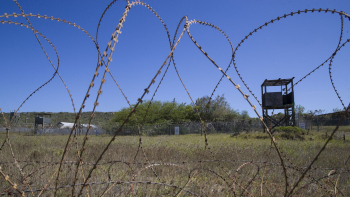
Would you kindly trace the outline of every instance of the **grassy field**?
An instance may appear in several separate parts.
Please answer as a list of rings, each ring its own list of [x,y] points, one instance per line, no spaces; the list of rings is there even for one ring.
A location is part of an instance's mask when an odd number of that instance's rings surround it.
[[[285,191],[285,175],[276,150],[271,144],[271,140],[263,133],[243,133],[233,136],[226,134],[207,135],[208,145],[206,149],[204,136],[196,135],[142,137],[142,149],[139,149],[139,136],[119,136],[105,153],[88,182],[89,184],[83,191],[83,196],[102,196],[161,196],[190,196],[194,195],[203,196],[283,196]],[[9,136],[11,147],[6,143],[0,152],[0,160],[1,172],[8,176],[10,181],[17,184],[20,191],[39,190],[24,194],[38,196],[43,188],[48,189],[40,195],[45,196],[53,196],[59,163],[61,159],[68,136],[27,136],[14,134]],[[344,127],[340,136],[346,134],[346,140],[340,137],[332,140],[294,191],[294,196],[324,196],[335,195],[350,196],[350,164],[346,162],[350,153],[350,137],[347,137],[348,128]],[[286,139],[276,134],[277,144],[283,154],[289,191],[325,143],[324,136],[327,131],[319,132],[311,131],[303,134],[303,139]],[[75,190],[75,195],[79,191],[84,180],[95,162],[111,139],[111,136],[89,136],[82,158],[83,163],[78,169],[78,173]],[[84,136],[80,136],[70,143],[62,168],[58,184],[59,188],[57,196],[71,196],[77,163],[77,146],[81,148]],[[16,192],[4,176],[0,176],[0,194],[10,194]],[[5,138],[5,134],[0,134],[1,144]],[[18,161],[19,167],[14,164],[14,158]]]

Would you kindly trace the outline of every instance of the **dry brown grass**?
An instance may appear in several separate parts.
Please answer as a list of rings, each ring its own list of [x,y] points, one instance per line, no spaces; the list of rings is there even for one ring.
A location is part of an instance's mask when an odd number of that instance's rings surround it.
[[[98,184],[87,186],[90,196],[99,196],[108,189],[106,196],[129,196],[133,194],[137,196],[174,196],[181,190],[176,187],[184,187],[189,180],[189,176],[194,176],[184,189],[201,196],[230,196],[234,194],[246,196],[250,193],[256,196],[260,196],[262,191],[263,196],[281,196],[284,191],[284,177],[276,151],[271,146],[269,139],[242,139],[223,134],[208,136],[210,152],[205,153],[204,146],[204,138],[197,135],[169,136],[143,137],[143,143],[144,151],[149,163],[140,151],[134,160],[138,147],[139,138],[131,136],[119,136],[106,153],[97,169],[93,173],[89,183],[121,182],[113,186],[113,183]],[[34,136],[12,135],[10,137],[14,153],[20,159],[19,164],[27,179],[27,184],[21,184],[21,190],[31,190],[40,189],[51,180],[45,188],[54,188],[54,181],[53,176],[58,167],[58,163],[62,155],[67,136]],[[334,193],[334,189],[340,168],[344,168],[344,162],[347,158],[350,145],[349,141],[332,141],[309,173],[310,177],[304,180],[296,190],[297,195],[305,194],[313,196],[328,195],[326,191],[320,188],[321,183],[329,192]],[[293,164],[303,170],[320,149],[325,141],[319,140],[307,141],[285,140],[281,145],[281,149],[287,156]],[[70,196],[72,187],[68,186],[73,182],[76,165],[72,162],[76,162],[75,146],[71,148],[62,169],[59,186],[67,186],[58,190],[58,196]],[[88,142],[83,161],[83,166],[85,177],[91,167],[88,163],[94,163],[109,140],[109,136],[101,137],[91,136]],[[8,173],[10,179],[19,184],[22,180],[17,168],[14,166],[9,147],[5,146],[1,153],[0,161],[3,171]],[[345,196],[350,195],[348,170],[350,165],[346,165],[337,184],[338,190]],[[298,178],[301,174],[288,162],[287,169],[290,185]],[[15,192],[3,178],[0,181],[2,193]],[[53,195],[53,190],[44,191],[44,197]],[[83,177],[81,172],[77,183],[83,183]],[[192,194],[183,191],[181,195],[187,196]],[[79,145],[82,141],[82,137],[78,137]],[[232,186],[235,178],[236,185]],[[39,191],[33,194],[39,195]],[[2,134],[1,140],[5,139]],[[76,190],[81,188],[77,185]],[[136,180],[134,184],[129,183]],[[212,161],[214,157],[216,161]]]
[[[141,143],[141,138],[128,136],[112,138],[108,137],[73,138],[65,136],[24,136],[12,134],[5,140],[5,136],[1,136],[0,141],[5,143],[0,152],[0,195],[9,195],[23,191],[23,195],[62,196],[80,195],[87,196],[123,196],[178,196],[182,195],[215,196],[281,196],[300,195],[317,196],[336,195],[349,196],[349,141],[334,140],[325,142],[327,135],[331,136],[337,131],[332,128],[329,132],[315,137],[310,140],[281,140],[276,143],[272,134],[268,131],[270,139],[233,138],[228,135],[211,135],[202,137],[194,135],[145,137]],[[237,73],[244,85],[256,101],[261,104],[238,72],[235,58],[238,47],[259,30],[293,15],[318,12],[339,14],[342,26],[338,46],[328,59],[298,81],[295,85],[329,61],[330,67],[335,56],[350,40],[342,41],[344,18],[350,19],[349,15],[340,11],[325,9],[300,10],[268,21],[245,36],[235,49],[226,33],[215,25],[199,20],[189,20],[186,15],[180,22],[172,42],[168,29],[162,19],[148,4],[138,1],[128,2],[105,51],[100,51],[99,45],[88,32],[78,25],[58,18],[30,14],[26,14],[16,0],[14,0],[22,14],[4,14],[2,23],[18,25],[32,29],[40,45],[55,71],[53,76],[28,96],[16,110],[17,113],[29,98],[43,87],[51,82],[56,75],[61,79],[72,102],[72,108],[76,111],[71,93],[58,72],[58,65],[54,65],[49,58],[38,36],[46,40],[57,53],[54,45],[31,25],[29,18],[34,17],[49,19],[72,25],[87,34],[96,47],[99,59],[87,92],[76,116],[75,123],[79,123],[79,118],[94,85],[99,86],[93,109],[89,118],[89,125],[93,121],[106,76],[110,75],[128,103],[130,103],[110,71],[109,64],[128,12],[134,6],[143,6],[154,14],[164,26],[168,37],[171,50],[155,74],[150,77],[145,89],[129,114],[128,119],[144,99],[145,95],[154,87],[156,79],[158,84],[153,95],[153,99],[172,61],[177,74],[194,105],[194,103],[176,68],[173,56],[175,50],[185,32],[202,53],[209,59],[222,75],[213,92],[212,97],[224,76],[236,88],[254,111],[261,118],[248,96],[226,72],[231,66],[235,67]],[[205,25],[213,28],[225,36],[232,49],[232,60],[225,71],[225,67],[220,67],[199,44],[191,34],[190,27],[194,25]],[[13,22],[6,18],[24,16],[28,24]],[[106,8],[99,21],[96,33],[104,15],[115,1],[112,1]],[[101,82],[95,80],[99,74],[103,75]],[[179,26],[187,19],[183,29]],[[11,123],[5,123],[7,128],[11,128]],[[331,77],[331,66],[329,72]]]

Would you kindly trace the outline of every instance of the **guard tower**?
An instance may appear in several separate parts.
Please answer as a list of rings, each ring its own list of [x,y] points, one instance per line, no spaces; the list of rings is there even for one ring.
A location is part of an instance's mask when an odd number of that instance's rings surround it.
[[[261,86],[262,98],[262,109],[264,121],[266,125],[270,128],[281,126],[295,126],[295,121],[294,98],[294,92],[293,81],[294,77],[289,79],[282,79],[280,78],[276,80],[269,80],[265,79]],[[284,117],[275,118],[268,113],[274,110],[279,110],[284,109]],[[268,87],[272,87],[270,86],[275,86],[275,92],[268,92]],[[276,86],[280,86],[280,91],[276,92]]]
[[[15,124],[19,122],[20,118],[20,113],[18,112],[17,114],[15,111],[11,111],[10,114],[10,121],[13,120],[11,121]]]
[[[35,129],[39,128],[38,127],[38,125],[41,125],[43,129],[45,124],[51,126],[51,113],[35,113]]]

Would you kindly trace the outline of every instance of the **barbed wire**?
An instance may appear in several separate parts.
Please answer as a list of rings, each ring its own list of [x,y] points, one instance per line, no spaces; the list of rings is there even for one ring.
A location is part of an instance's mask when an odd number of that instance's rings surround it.
[[[238,166],[238,168],[234,171],[235,173],[235,177],[237,177],[238,172],[245,166],[250,164],[254,164],[259,170],[259,164],[268,164],[272,166],[281,166],[281,164],[279,163],[267,162],[256,161],[238,160],[209,160],[207,161],[189,161],[186,163],[191,163],[196,162],[194,163],[205,162],[243,162],[243,164]],[[329,178],[330,176],[334,176],[338,174],[350,173],[350,170],[343,170],[343,168],[312,168],[315,170],[320,169],[325,170],[329,170],[329,173],[325,173],[328,174],[320,178],[314,180],[310,182],[313,182],[319,181],[322,179]],[[115,184],[120,184],[124,183],[128,184],[137,183],[143,183],[140,181],[132,181],[128,182],[122,181],[111,181],[107,182],[97,183],[95,182],[86,184],[89,185],[99,185],[112,183]],[[181,168],[181,169],[186,171],[186,169],[181,166],[177,165],[179,164],[183,164],[187,162],[176,162],[174,163],[154,163],[151,165],[156,166],[171,166]],[[222,179],[229,185],[224,177],[210,168],[203,168],[199,169],[202,170],[210,172],[218,176]],[[53,188],[49,188],[45,189],[29,190],[24,191],[22,191],[26,193],[31,192],[36,192],[46,190],[46,191],[55,189]],[[121,161],[110,161],[112,162],[107,162],[103,164],[98,164],[100,165],[113,164]],[[151,167],[150,166],[146,166],[145,168],[139,170],[137,174],[139,175],[142,171],[146,170]],[[64,188],[75,187],[72,185],[68,185],[64,186],[59,186],[59,188]],[[59,164],[59,162],[39,162],[42,163]],[[156,184],[164,184],[164,185],[172,187],[173,186],[162,183],[153,183]],[[193,171],[197,169],[195,168],[196,169],[190,171],[187,176],[190,176]],[[84,183],[80,183],[75,185],[76,186],[82,185]],[[295,168],[292,166],[285,166],[288,168]],[[153,184],[148,181],[146,182],[142,182],[144,183]],[[76,162],[69,162],[66,164],[71,164]],[[0,193],[0,195],[7,195],[4,193]],[[126,164],[130,165],[126,162],[121,162]],[[94,165],[92,164],[84,164],[87,165]],[[305,169],[308,167],[301,167]],[[109,174],[111,172],[105,172]],[[20,161],[23,162],[25,161]],[[339,171],[338,173],[336,172]]]
[[[173,185],[162,183],[147,181],[110,181],[108,182],[98,182],[84,183],[80,183],[73,185],[71,185],[59,186],[58,189],[75,187],[76,186],[81,186],[88,185],[90,186],[95,185],[112,184],[116,183],[117,184],[144,184],[157,185],[161,185],[175,188],[180,189],[195,196],[200,196],[190,191],[175,185]],[[46,189],[28,190],[26,190],[21,192],[17,191],[23,195],[24,197],[24,193],[32,192],[47,191],[51,190],[55,190],[57,188],[48,188]],[[0,195],[8,195],[8,193],[0,193]],[[17,194],[15,193],[10,193],[13,194]]]
[[[335,194],[339,193],[345,195],[337,186],[341,174],[350,172],[345,165],[341,168],[326,168],[313,166],[334,135],[342,121],[349,113],[344,113],[341,120],[317,154],[306,167],[299,167],[290,160],[277,143],[274,137],[253,104],[249,99],[249,94],[245,94],[241,88],[227,73],[232,63],[241,81],[261,107],[260,102],[248,86],[239,72],[235,60],[237,50],[247,39],[259,30],[271,24],[287,17],[303,13],[326,12],[339,14],[341,21],[341,31],[339,41],[334,53],[324,62],[294,84],[296,85],[329,61],[329,75],[333,87],[344,108],[348,112],[350,105],[346,108],[333,82],[331,67],[336,54],[350,41],[349,39],[342,43],[344,18],[350,19],[349,15],[342,11],[323,9],[306,9],[302,11],[292,12],[276,18],[255,29],[242,39],[235,49],[226,33],[220,28],[213,24],[199,20],[188,20],[187,16],[180,20],[172,40],[166,24],[153,8],[144,2],[126,0],[126,6],[124,12],[109,41],[105,50],[101,53],[98,40],[99,28],[105,14],[118,0],[113,0],[105,9],[99,20],[96,32],[96,42],[86,30],[78,25],[52,16],[26,14],[18,2],[14,0],[22,14],[10,14],[4,13],[0,18],[16,17],[21,16],[25,18],[28,25],[9,20],[0,20],[1,24],[19,25],[32,30],[43,52],[55,71],[52,77],[28,96],[15,112],[15,115],[25,103],[29,99],[42,88],[48,84],[58,75],[68,92],[76,116],[74,124],[69,135],[59,162],[47,161],[31,161],[19,160],[14,153],[9,136],[9,131],[14,118],[7,123],[4,114],[1,110],[7,130],[5,139],[0,148],[0,152],[7,143],[13,161],[0,161],[0,165],[15,165],[19,172],[20,180],[15,173],[5,173],[0,166],[0,174],[11,187],[1,190],[0,195],[19,194],[25,197],[25,193],[31,193],[34,197],[34,192],[40,192],[39,196],[48,191],[52,191],[55,197],[59,189],[72,188],[71,196],[81,196],[86,188],[86,195],[90,195],[88,188],[94,185],[107,185],[101,196],[111,191],[112,187],[123,184],[130,185],[128,192],[134,193],[134,184],[141,184],[163,186],[177,189],[176,196],[180,196],[184,192],[196,196],[200,196],[187,188],[190,184],[201,171],[210,172],[225,182],[235,196],[238,195],[236,186],[241,189],[241,197],[244,193],[253,196],[249,188],[259,178],[261,182],[261,196],[263,184],[270,195],[271,193],[263,180],[267,166],[277,166],[282,168],[284,178],[284,196],[291,196],[311,183],[316,183],[331,196],[332,194],[325,185],[320,182],[326,176],[317,179],[308,172],[312,170],[334,170],[339,172],[333,173],[329,172],[327,177],[329,182],[329,177],[338,174],[335,185],[332,181]],[[215,87],[205,107],[208,107],[215,92],[225,76],[252,108],[264,126],[271,140],[272,147],[277,153],[280,163],[268,162],[269,155],[266,161],[226,160],[217,159],[209,144],[207,137],[206,124],[202,119],[194,101],[185,85],[175,64],[174,55],[175,50],[183,36],[185,31],[196,46],[219,71],[222,75]],[[170,162],[154,162],[149,159],[142,144],[143,127],[151,104],[172,63],[176,73],[192,103],[201,122],[204,135],[204,151],[201,160]],[[137,100],[136,105],[131,105],[126,95],[109,69],[119,36],[124,23],[131,8],[138,5],[144,7],[150,11],[158,18],[165,28],[169,42],[170,52],[151,80],[141,96]],[[53,20],[71,25],[83,31],[94,43],[98,53],[98,62],[78,113],[76,111],[72,96],[68,87],[59,73],[59,58],[58,53],[53,43],[32,26],[28,17],[33,17]],[[83,159],[87,148],[88,132],[92,128],[91,124],[95,114],[106,78],[108,72],[131,109],[128,115],[94,162],[84,162]],[[232,57],[225,71],[219,66],[199,44],[190,33],[190,27],[196,24],[212,27],[224,35],[231,47]],[[132,115],[135,117],[139,132],[139,143],[133,162],[118,160],[114,161],[102,162],[103,157]],[[87,130],[80,147],[78,146],[77,127],[83,109],[93,87],[102,67],[104,67],[103,75],[97,93],[89,120]],[[196,164],[189,172],[188,177],[183,186],[167,184],[157,172],[155,168],[167,166],[187,171],[185,164]],[[28,182],[29,178],[50,166],[55,168],[58,167],[41,189],[32,189],[32,184]],[[143,119],[139,122],[136,117],[137,109],[163,69],[165,70],[152,96]],[[126,165],[131,172],[132,180],[122,180],[128,171],[123,172],[116,181],[111,181],[111,168],[118,163]],[[62,185],[61,177],[63,172],[63,165],[75,168],[72,184]],[[237,179],[239,172],[249,165],[257,168],[249,178],[246,184],[239,183]],[[39,36],[47,41],[54,50],[57,57],[57,65],[55,66],[40,41]],[[107,174],[109,181],[99,182],[89,182],[93,173],[97,168]],[[143,172],[150,169],[159,182],[136,180]],[[230,168],[224,168],[224,162],[244,162],[234,172],[233,177]],[[66,161],[67,156],[75,142],[77,161]],[[215,162],[223,174],[213,169],[205,167],[204,163]],[[290,188],[291,170],[300,174]],[[305,176],[310,179],[310,183],[298,187]],[[140,150],[146,162],[138,162],[137,157]],[[31,165],[33,168],[29,174],[25,174],[23,170]],[[22,189],[14,182],[15,178],[23,185]],[[34,164],[47,164],[36,169]],[[47,188],[54,179],[54,187]],[[260,176],[261,168],[264,168],[263,177]],[[179,26],[186,20],[183,29]],[[103,169],[104,165],[109,165],[108,169]],[[144,167],[136,169],[139,164]],[[179,30],[181,32],[176,40]],[[19,163],[23,163],[22,168]],[[77,192],[76,187],[80,187]],[[298,191],[294,192],[297,187]],[[208,157],[212,159],[204,159]],[[349,160],[350,156],[345,163]]]
[[[186,161],[170,162],[167,163],[171,164],[188,164],[193,163],[220,162],[251,162],[257,164],[265,164],[277,166],[281,165],[278,163],[264,161],[244,160],[224,160],[219,159],[215,160],[192,160]],[[129,162],[118,160],[112,160],[114,161],[110,161],[97,164],[98,166],[101,165],[108,165],[118,163],[123,163],[127,165],[148,165],[148,163],[146,162]],[[35,164],[46,164],[59,165],[60,163],[61,162],[40,161],[39,160],[35,161],[20,161],[19,159],[18,163]],[[310,169],[315,170],[319,169],[322,170],[340,170],[344,168],[314,167],[313,167]],[[69,165],[77,165],[76,161],[66,161],[62,164]],[[85,165],[90,166],[95,164],[92,163],[82,162],[80,165]],[[14,164],[14,162],[0,162],[0,165],[9,164]],[[164,163],[151,162],[150,165],[155,165],[164,164]],[[308,166],[299,167],[301,166],[297,167],[301,169],[306,169],[307,167]],[[294,166],[289,165],[285,165],[289,168],[291,168]]]

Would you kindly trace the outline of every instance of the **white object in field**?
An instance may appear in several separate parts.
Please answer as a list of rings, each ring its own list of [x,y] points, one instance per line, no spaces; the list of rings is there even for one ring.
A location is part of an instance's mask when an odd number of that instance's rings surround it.
[[[59,126],[61,128],[69,128],[69,129],[73,128],[74,124],[75,123],[64,122],[60,122],[56,125]],[[85,128],[88,127],[88,124],[81,124],[81,126]],[[90,125],[92,129],[93,128],[94,129],[98,127],[94,125]]]
[[[299,123],[299,128],[304,129],[305,129],[305,123]]]
[[[175,127],[175,135],[179,135],[179,127]]]

